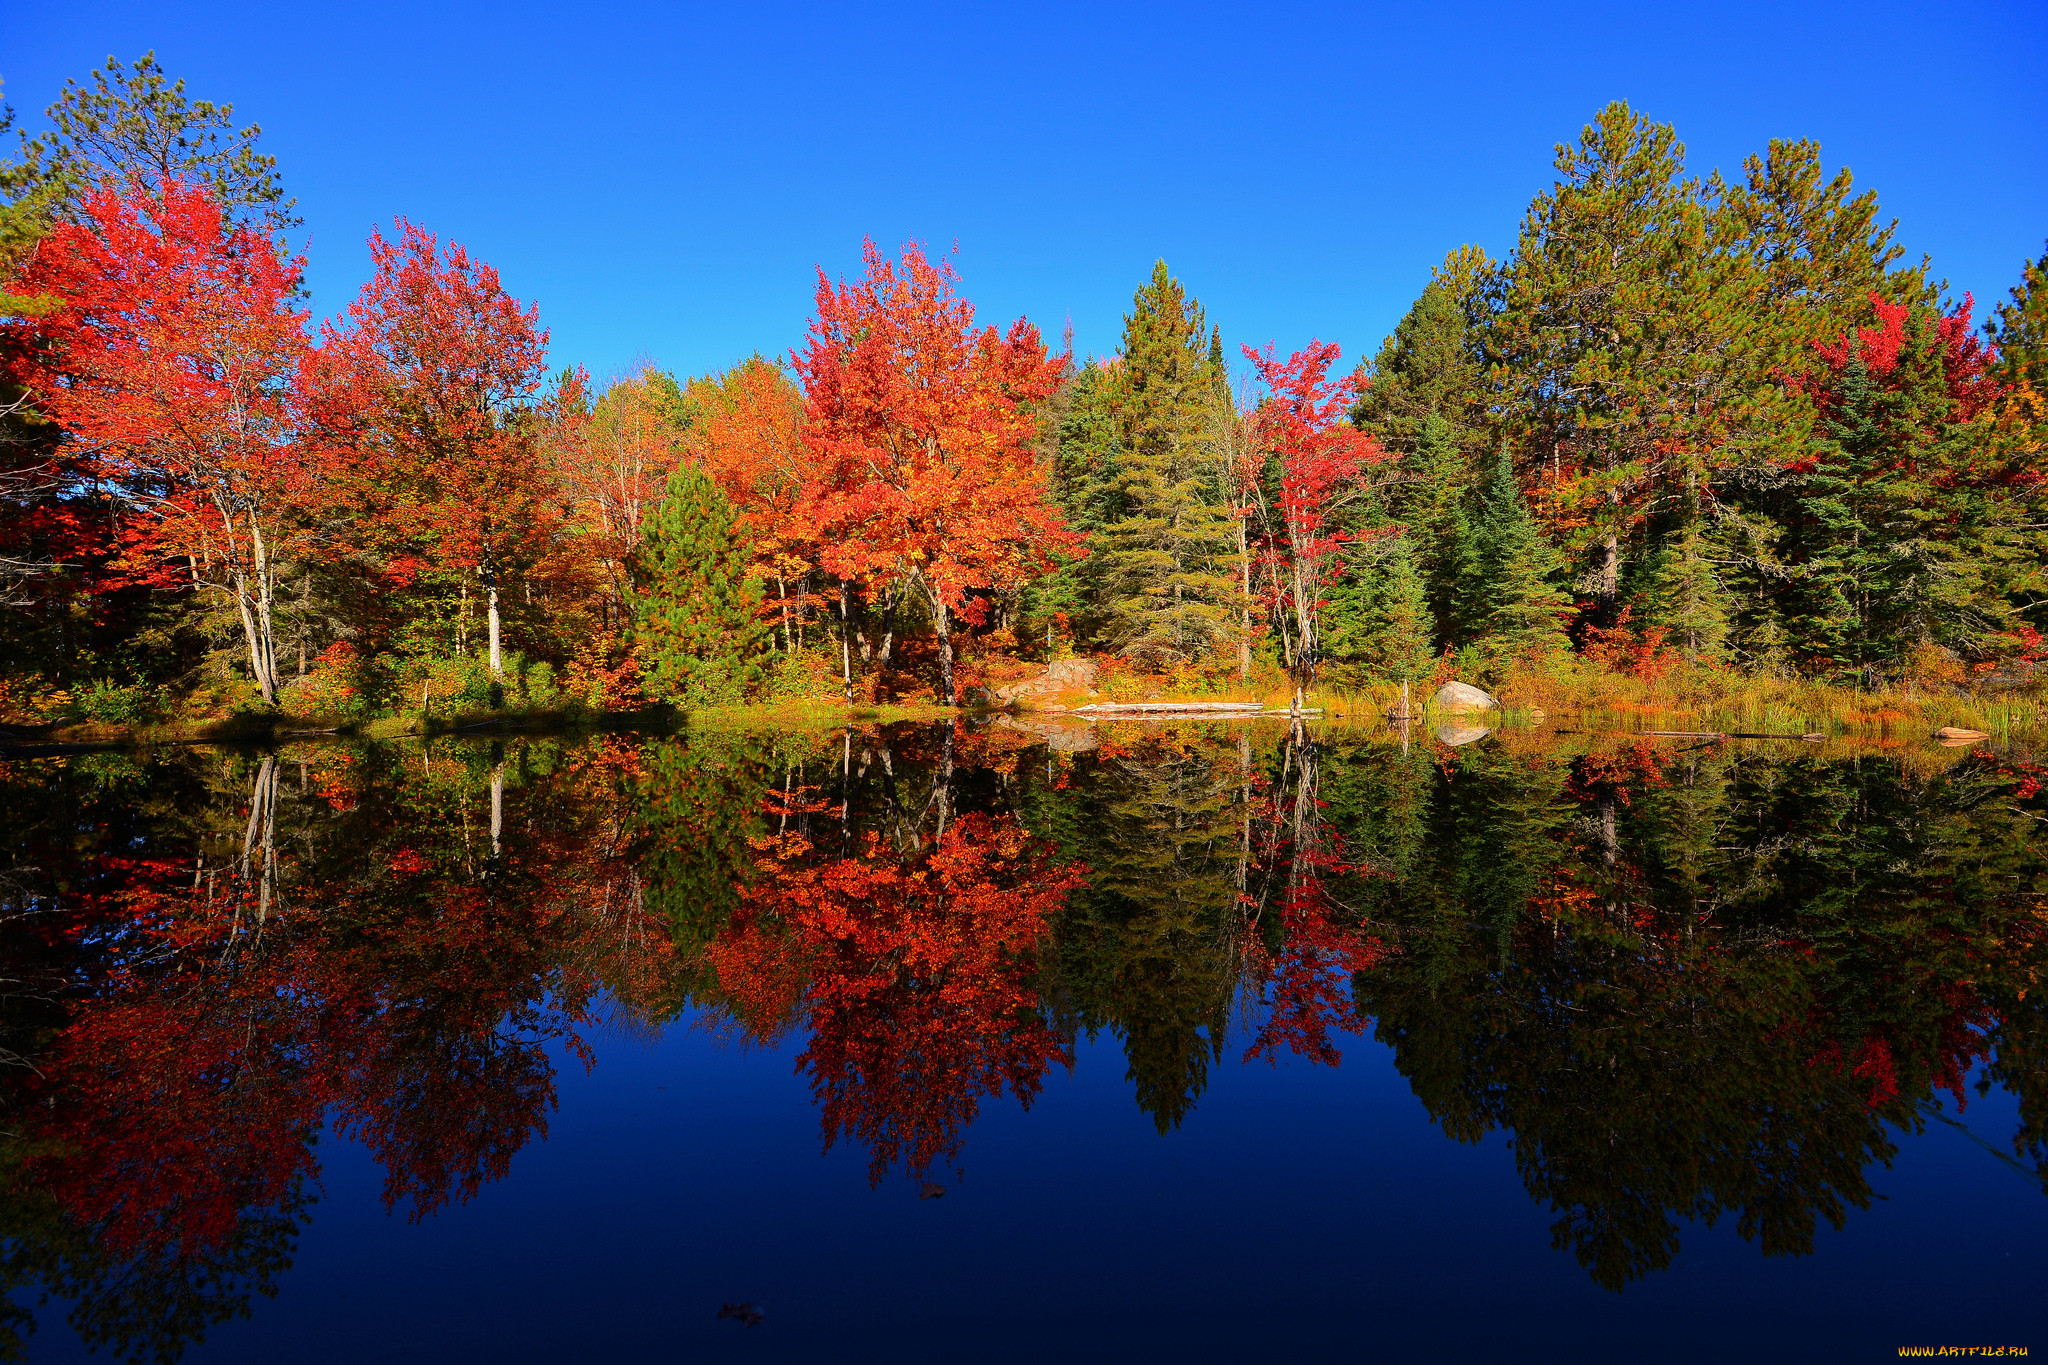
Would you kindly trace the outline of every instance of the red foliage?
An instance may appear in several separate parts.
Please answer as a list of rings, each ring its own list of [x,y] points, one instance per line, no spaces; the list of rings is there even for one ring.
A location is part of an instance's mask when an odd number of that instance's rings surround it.
[[[201,583],[223,592],[239,608],[253,663],[269,660],[268,606],[277,563],[303,557],[317,534],[310,513],[322,498],[321,472],[302,440],[294,382],[308,352],[304,313],[293,305],[303,263],[283,258],[269,240],[229,221],[208,190],[171,180],[157,197],[135,186],[123,194],[105,186],[85,196],[80,221],[59,223],[30,258],[16,287],[60,301],[53,313],[27,321],[37,343],[21,348],[17,375],[40,406],[66,429],[85,476],[110,483],[145,514],[120,523],[123,552],[109,579],[171,589]],[[68,511],[36,529],[45,540],[79,540],[85,530]],[[268,663],[255,670],[269,700]]]
[[[462,571],[535,560],[560,505],[542,471],[533,431],[521,408],[539,388],[547,340],[534,307],[523,308],[504,289],[495,268],[401,218],[396,243],[373,231],[369,244],[376,269],[339,326],[323,325],[323,345],[309,368],[311,401],[327,444],[344,458],[365,546],[396,560],[412,556]]]
[[[745,908],[708,953],[744,1022],[766,1034],[798,1016],[813,1036],[797,1065],[812,1078],[828,1149],[841,1135],[861,1142],[871,1153],[870,1178],[877,1181],[898,1160],[917,1179],[939,1160],[953,1161],[981,1100],[1011,1093],[1028,1106],[1049,1064],[1072,1065],[1065,1042],[1046,1025],[1028,980],[1031,955],[1047,933],[1046,917],[1083,879],[1079,865],[1054,865],[1013,818],[965,815],[948,827],[922,862],[906,864],[869,834],[862,857],[810,863],[810,845],[792,836],[764,846],[763,878],[747,895]]]
[[[821,270],[809,342],[793,359],[804,390],[807,441],[815,463],[813,479],[792,514],[822,546],[821,566],[841,579],[907,584],[926,598],[938,627],[943,688],[952,702],[950,624],[975,589],[1010,588],[1051,567],[1055,553],[1078,555],[1083,547],[1051,500],[1033,446],[1038,424],[1033,409],[1055,391],[1068,357],[1050,357],[1036,329],[1021,317],[1005,331],[975,328],[973,306],[956,292],[957,276],[948,262],[930,263],[916,243],[905,247],[901,263],[883,258],[870,239],[863,246],[864,278],[832,287]]]
[[[1354,377],[1329,378],[1329,368],[1341,356],[1338,345],[1313,341],[1283,362],[1276,359],[1272,344],[1262,352],[1243,347],[1272,395],[1253,414],[1258,445],[1279,462],[1281,474],[1278,523],[1270,528],[1262,546],[1269,607],[1294,616],[1299,651],[1313,661],[1318,641],[1322,588],[1341,572],[1340,548],[1349,537],[1332,527],[1332,512],[1354,490],[1360,469],[1392,457],[1371,436],[1352,427],[1346,414],[1357,393]]]
[[[1582,654],[1588,660],[1606,669],[1622,672],[1652,683],[1662,678],[1678,661],[1679,655],[1666,644],[1668,627],[1632,624],[1633,606],[1624,606],[1611,626],[1603,627],[1589,622],[1585,628]]]

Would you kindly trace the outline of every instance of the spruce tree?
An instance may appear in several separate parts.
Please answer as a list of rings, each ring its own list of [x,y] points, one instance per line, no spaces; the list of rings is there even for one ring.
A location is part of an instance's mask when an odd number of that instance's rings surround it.
[[[657,699],[688,706],[737,702],[760,675],[762,650],[769,627],[759,617],[763,594],[760,581],[749,575],[747,559],[734,534],[734,511],[714,481],[700,468],[686,463],[671,476],[665,497],[653,513],[631,563],[635,640],[647,692]]]
[[[1208,446],[1220,389],[1220,336],[1209,335],[1201,308],[1160,262],[1133,300],[1109,396],[1118,440],[1104,481],[1114,488],[1120,511],[1095,537],[1105,641],[1124,655],[1160,663],[1191,660],[1207,651],[1231,629],[1237,586],[1229,570],[1236,529],[1215,483],[1215,464]]]
[[[1466,312],[1470,300],[1460,294],[1474,285],[1476,268],[1484,268],[1484,259],[1467,247],[1446,260],[1372,360],[1360,368],[1364,389],[1352,410],[1352,421],[1404,457],[1418,449],[1427,423],[1433,419],[1448,424],[1452,441],[1475,441],[1483,416],[1484,378],[1471,344]]]
[[[1691,661],[1717,662],[1725,658],[1731,616],[1729,598],[1718,572],[1719,551],[1697,503],[1684,509],[1679,526],[1665,537],[1653,556],[1647,583],[1647,624],[1666,628],[1668,642]]]
[[[2011,387],[2029,386],[2038,394],[2048,394],[2048,248],[2041,257],[2022,266],[2022,282],[2011,289],[2009,301],[1998,305],[1994,317],[1986,322],[1985,330],[1999,351],[1997,371],[2002,381]]]
[[[1560,617],[1571,601],[1568,593],[1557,585],[1564,563],[1527,508],[1504,444],[1499,452],[1474,536],[1487,609],[1481,640],[1494,655],[1517,657],[1564,647],[1566,640]]]
[[[1450,422],[1432,412],[1419,425],[1414,450],[1401,461],[1404,483],[1389,491],[1399,519],[1406,525],[1410,546],[1424,582],[1429,609],[1442,645],[1461,645],[1477,635],[1484,625],[1483,587],[1467,505],[1471,490],[1471,463]]]
[[[1429,675],[1433,660],[1434,619],[1429,606],[1424,579],[1417,566],[1411,544],[1405,534],[1395,534],[1378,560],[1370,603],[1370,627],[1363,662],[1373,674],[1397,682],[1412,682]]]

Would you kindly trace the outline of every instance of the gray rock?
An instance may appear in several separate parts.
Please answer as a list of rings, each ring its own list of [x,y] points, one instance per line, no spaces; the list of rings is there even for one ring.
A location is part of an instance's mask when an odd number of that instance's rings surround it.
[[[1041,674],[1012,680],[995,685],[989,689],[992,699],[1001,705],[1018,704],[1052,710],[1064,709],[1058,706],[1046,704],[1046,699],[1079,691],[1093,697],[1099,668],[1092,659],[1069,659],[1050,662]]]
[[[1497,707],[1499,702],[1481,689],[1455,680],[1444,684],[1435,694],[1432,700],[1434,707],[1443,711],[1485,710]]]

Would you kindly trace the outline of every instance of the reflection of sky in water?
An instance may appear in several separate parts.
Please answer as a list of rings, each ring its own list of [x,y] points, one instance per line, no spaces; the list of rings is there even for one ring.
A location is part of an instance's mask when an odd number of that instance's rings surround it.
[[[1082,1043],[1074,1076],[1056,1070],[1029,1114],[1007,1101],[984,1106],[965,1158],[966,1178],[942,1199],[923,1201],[900,1179],[869,1189],[863,1153],[842,1146],[821,1160],[807,1086],[791,1070],[797,1047],[741,1053],[679,1026],[652,1045],[604,1044],[592,1075],[566,1058],[550,1136],[515,1157],[511,1177],[417,1227],[381,1211],[381,1174],[356,1146],[324,1149],[326,1191],[279,1298],[214,1331],[191,1359],[210,1361],[525,1360],[1267,1360],[1310,1349],[1344,1360],[1878,1359],[1902,1343],[1956,1338],[2039,1342],[2048,1259],[2042,1196],[1956,1131],[1935,1123],[1872,1182],[1888,1199],[1852,1215],[1842,1234],[1821,1227],[1815,1257],[1765,1259],[1724,1220],[1714,1231],[1689,1226],[1676,1267],[1611,1295],[1548,1244],[1549,1214],[1526,1197],[1500,1135],[1472,1147],[1450,1142],[1428,1121],[1377,1043],[1352,1041],[1342,1068],[1226,1064],[1184,1126],[1164,1139],[1132,1104],[1115,1042]],[[1987,1135],[2011,1132],[2014,1102],[1997,1092],[1971,1102],[1966,1118]],[[755,1301],[767,1320],[754,1330],[714,1317],[724,1301]],[[55,1322],[36,1357],[65,1360]]]
[[[796,1063],[806,1035],[742,1047],[703,1027],[587,1026],[595,1070],[551,1043],[559,1107],[501,1180],[415,1224],[383,1209],[384,1173],[357,1141],[326,1138],[317,1149],[325,1189],[274,1300],[256,1299],[253,1320],[214,1326],[188,1360],[1262,1360],[1309,1353],[1341,1359],[1864,1359],[1910,1344],[2034,1344],[2047,1321],[2048,1203],[2039,1185],[1944,1122],[1904,1136],[1894,1166],[1864,1169],[1878,1197],[1837,1231],[1819,1220],[1813,1255],[1765,1257],[1728,1210],[1714,1229],[1673,1212],[1682,1247],[1672,1265],[1610,1294],[1550,1238],[1558,1212],[1529,1197],[1507,1131],[1464,1146],[1439,1129],[1380,1041],[1340,1033],[1341,1067],[1243,1061],[1258,1011],[1241,996],[1230,1037],[1178,1126],[1164,1136],[1137,1103],[1123,1042],[1112,1028],[1076,1040],[1074,1070],[1051,1066],[1028,1113],[1011,1097],[983,1098],[937,1199],[895,1170],[871,1185],[868,1150],[846,1138],[823,1157],[812,1085]],[[1457,827],[1484,872],[1572,846],[1596,880],[1603,848],[1627,865],[1661,817],[1699,809],[1684,783],[1617,789],[1644,780],[1639,757],[1560,766],[1525,766],[1482,732],[1456,751],[1416,749],[1405,770],[1436,792],[1424,841]],[[1127,736],[1082,761],[1030,752],[1006,779],[973,768],[963,740],[949,804],[955,831],[983,829],[959,811],[1006,801],[1036,821],[1092,792],[1068,833],[1111,883],[1110,844],[1147,829],[1171,843],[1169,789],[1199,814],[1200,761],[1163,784],[1141,741]],[[1624,981],[1635,947],[1605,959],[1598,920],[1579,920],[1581,957],[1542,959],[1543,937],[1516,941],[1547,987],[1494,983],[1492,935],[1449,978],[1452,991],[1499,990],[1523,1035],[1544,1042],[1541,1001],[1565,979]],[[1328,818],[1384,845],[1401,830],[1382,789],[1393,751],[1314,754]],[[1375,966],[1373,994],[1410,1030],[1411,1066],[1430,1063],[1425,1026],[1446,1021],[1415,974]],[[1745,800],[1826,829],[1836,789],[1820,786],[1811,808],[1786,804],[1795,764],[1748,773]],[[910,743],[887,770],[897,799],[928,814],[938,749]],[[1300,773],[1298,755],[1280,763],[1275,730],[1256,759],[1219,735],[1213,748],[1228,806],[1243,772]],[[2012,1094],[1970,1089],[1965,1123],[2001,1152],[2020,1121]],[[1698,1058],[1656,1074],[1699,1075],[1735,1113],[1763,1092],[1723,1058]],[[553,769],[535,768],[505,790],[505,875],[518,877],[527,805]],[[490,758],[471,754],[464,837],[486,847]],[[41,1313],[31,1360],[86,1359],[55,1306]],[[1063,922],[1065,990],[1098,990],[1080,928]],[[1574,1079],[1541,1076],[1552,1134],[1576,1122]],[[1202,876],[1232,866],[1239,817],[1227,814]],[[1122,872],[1125,897],[1158,872],[1142,855]],[[825,783],[847,755],[834,741],[807,779]],[[1529,792],[1550,782],[1553,812],[1530,825]],[[1642,1192],[1652,1203],[1690,1196],[1679,1176]],[[723,1304],[757,1305],[760,1326],[717,1317]],[[1472,779],[1453,800],[1439,783],[1446,763]],[[841,828],[835,803],[815,815],[820,842]],[[1655,1116],[1636,1113],[1622,1134],[1656,1133]],[[1725,840],[1757,837],[1741,820],[1715,826]],[[1439,878],[1450,863],[1421,857],[1410,871]],[[1596,1149],[1564,1142],[1549,1154],[1570,1161]],[[1668,1019],[1645,1034],[1661,1047],[1677,1036]],[[881,795],[881,767],[854,810]],[[1316,809],[1284,798],[1267,813]],[[1653,1153],[1635,1169],[1664,1174]]]

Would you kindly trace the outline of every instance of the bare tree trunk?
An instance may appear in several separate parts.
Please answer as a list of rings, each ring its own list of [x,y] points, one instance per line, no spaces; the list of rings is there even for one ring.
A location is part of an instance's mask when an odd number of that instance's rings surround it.
[[[1251,669],[1252,597],[1251,563],[1249,556],[1247,535],[1243,515],[1236,518],[1238,550],[1241,572],[1243,598],[1241,604],[1241,630],[1238,649],[1240,679],[1248,681]]]
[[[243,628],[252,677],[265,705],[275,705],[275,699],[262,663],[258,632],[254,619],[246,577],[238,574],[235,580],[235,597],[240,621]]]
[[[494,677],[502,676],[501,645],[501,624],[498,589],[494,581],[488,586],[487,601],[489,648],[489,670]]]
[[[1604,535],[1600,545],[1601,558],[1596,592],[1602,626],[1613,626],[1616,617],[1618,600],[1619,554],[1617,533],[1611,529]],[[1620,502],[1620,490],[1610,487],[1604,497],[1611,506],[1617,507]]]
[[[954,706],[958,704],[954,672],[954,658],[950,627],[950,613],[944,602],[939,599],[936,592],[928,590],[933,612],[939,651],[941,686],[946,706]]]
[[[880,644],[876,651],[876,670],[878,674],[887,670],[892,658],[894,629],[898,595],[897,589],[892,587],[885,590]]]
[[[839,609],[842,627],[842,660],[843,682],[846,702],[851,705],[853,698],[850,664],[850,584],[842,577],[839,582]]]

